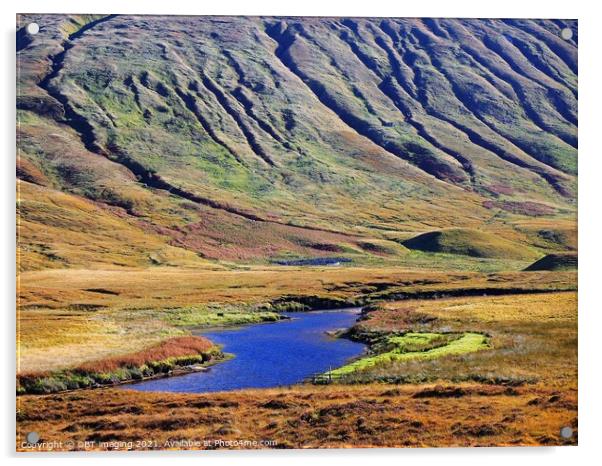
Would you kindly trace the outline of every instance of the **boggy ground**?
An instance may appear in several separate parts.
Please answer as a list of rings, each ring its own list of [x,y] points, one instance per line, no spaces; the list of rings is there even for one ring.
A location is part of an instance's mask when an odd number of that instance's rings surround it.
[[[360,369],[347,376],[346,382],[386,381],[391,382],[419,383],[442,379],[456,381],[483,381],[515,385],[545,382],[546,386],[564,390],[576,389],[577,377],[577,293],[573,291],[548,293],[495,296],[457,297],[432,300],[412,300],[388,302],[371,307],[351,331],[352,336],[372,343],[376,353],[382,353],[382,340],[392,335],[413,332],[459,336],[468,333],[485,336],[488,344],[460,356],[430,358],[424,357],[427,352],[405,353],[404,357],[378,364],[355,364]],[[441,354],[449,345],[437,349]]]
[[[210,271],[193,269],[160,267],[155,269],[97,270],[50,270],[21,273],[18,300],[18,372],[33,372],[63,369],[90,361],[137,352],[171,338],[189,334],[189,328],[208,325],[241,324],[276,319],[283,307],[297,303],[314,308],[355,306],[378,301],[413,297],[432,298],[455,294],[462,295],[576,290],[576,272],[507,272],[491,273],[422,271],[391,267],[370,268],[312,267],[253,268],[246,270]]]
[[[219,348],[206,338],[198,336],[185,336],[171,338],[142,351],[121,356],[105,358],[87,362],[76,367],[72,367],[59,371],[39,371],[28,373],[19,373],[17,377],[17,394],[33,393],[38,394],[51,393],[86,388],[95,388],[105,385],[111,385],[152,378],[162,377],[166,375],[178,375],[195,370],[203,370],[206,365],[213,364],[222,360],[226,357]]]
[[[22,443],[25,435],[32,431],[44,433],[40,442],[59,442],[41,449],[77,449],[288,448],[479,446],[576,444],[578,423],[577,402],[577,312],[575,291],[493,296],[467,296],[385,302],[369,307],[364,318],[353,329],[351,336],[378,343],[380,337],[413,332],[474,332],[487,336],[488,347],[466,354],[449,354],[432,359],[399,360],[366,367],[351,377],[330,385],[301,385],[284,388],[192,395],[165,393],[145,393],[114,389],[99,389],[40,396],[20,395],[17,404],[17,449],[26,450],[31,447]],[[573,428],[574,436],[562,438],[559,430],[567,426]]]
[[[33,431],[41,433],[41,442],[58,442],[53,447],[58,450],[152,449],[279,448],[406,447],[557,445],[577,443],[577,394],[575,389],[562,392],[544,385],[517,387],[446,383],[439,385],[422,385],[390,386],[379,384],[344,386],[298,386],[287,388],[193,395],[136,392],[126,390],[104,389],[45,396],[25,396],[18,399],[17,450],[30,450],[23,442],[26,434]],[[565,439],[560,436],[560,429],[570,425],[574,430],[573,438]],[[255,443],[221,444],[242,441]]]

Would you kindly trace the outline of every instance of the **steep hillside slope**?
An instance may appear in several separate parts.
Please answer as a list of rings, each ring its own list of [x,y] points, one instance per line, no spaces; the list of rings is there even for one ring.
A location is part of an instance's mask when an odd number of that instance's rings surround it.
[[[391,256],[404,256],[396,241],[437,228],[458,227],[487,230],[512,241],[535,242],[519,225],[534,216],[551,222],[574,218],[577,163],[577,44],[558,38],[559,25],[544,21],[299,18],[269,18],[23,15],[18,18],[17,49],[18,75],[18,177],[22,180],[20,216],[28,227],[20,229],[23,269],[88,265],[89,260],[101,265],[206,264],[201,258],[247,261],[285,256],[317,256],[335,253],[368,255]],[[153,234],[157,254],[132,247],[126,260],[113,239],[80,255],[90,242],[104,242],[93,235],[95,224],[81,223],[82,235],[91,241],[65,241],[73,229],[63,218],[47,230],[48,216],[61,196],[73,196],[61,209],[92,202],[123,229],[122,241],[133,245],[141,233]],[[33,20],[42,26],[39,35],[29,37],[22,28]]]

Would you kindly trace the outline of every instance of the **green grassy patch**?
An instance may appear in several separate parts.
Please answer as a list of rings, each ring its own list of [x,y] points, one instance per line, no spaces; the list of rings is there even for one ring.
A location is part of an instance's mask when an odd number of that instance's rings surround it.
[[[432,333],[407,333],[402,336],[394,336],[386,338],[384,345],[389,347],[389,350],[376,355],[360,359],[328,373],[327,375],[338,376],[343,376],[378,365],[399,361],[436,359],[440,357],[465,354],[489,348],[488,338],[484,334],[474,333],[454,334]]]
[[[218,308],[210,306],[200,306],[196,307],[190,307],[164,310],[163,319],[172,325],[180,327],[198,327],[239,325],[267,322],[274,322],[285,318],[276,312],[244,309],[233,306],[222,306]]]

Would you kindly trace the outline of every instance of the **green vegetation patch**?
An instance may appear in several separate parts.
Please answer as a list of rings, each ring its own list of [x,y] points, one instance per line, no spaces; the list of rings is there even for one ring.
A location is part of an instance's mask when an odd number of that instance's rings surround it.
[[[163,319],[172,325],[180,327],[198,327],[221,326],[240,325],[267,322],[274,322],[285,318],[276,312],[264,310],[252,310],[230,306],[213,307],[211,306],[195,306],[182,308],[170,309],[166,310]]]
[[[465,354],[489,348],[488,338],[484,335],[479,333],[449,334],[437,333],[406,333],[405,335],[388,337],[384,342],[384,346],[390,349],[379,354],[360,359],[326,374],[337,377],[350,374],[378,365],[398,361],[435,359],[440,357]]]

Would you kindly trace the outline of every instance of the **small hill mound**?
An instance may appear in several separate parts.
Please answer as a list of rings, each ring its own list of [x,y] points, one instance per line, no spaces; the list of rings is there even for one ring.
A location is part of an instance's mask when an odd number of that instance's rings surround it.
[[[578,259],[577,253],[552,253],[554,254],[549,254],[538,260],[526,268],[525,271],[549,271],[562,270],[577,269]]]
[[[363,240],[356,243],[363,251],[373,254],[383,256],[401,256],[406,255],[409,251],[397,242],[387,240],[371,239],[369,240]]]
[[[536,258],[536,253],[527,247],[499,237],[491,233],[470,229],[457,228],[434,231],[421,234],[402,243],[407,248],[421,251],[454,254],[485,258],[496,258],[518,260],[527,260]]]

